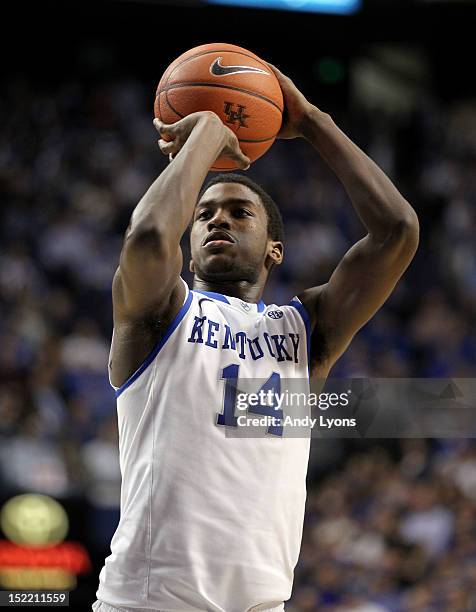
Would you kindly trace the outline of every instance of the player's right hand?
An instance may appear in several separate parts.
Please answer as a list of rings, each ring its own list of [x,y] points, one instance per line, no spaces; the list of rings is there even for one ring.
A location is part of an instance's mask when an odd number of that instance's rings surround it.
[[[162,138],[158,142],[161,151],[172,161],[188,139],[195,126],[201,121],[213,121],[218,129],[222,130],[223,134],[223,149],[219,156],[224,156],[229,158],[236,162],[241,169],[248,169],[250,165],[250,160],[244,155],[239,146],[238,140],[235,134],[227,127],[223,123],[215,113],[208,111],[202,111],[188,115],[177,122],[173,124],[165,124],[156,118],[153,123]]]

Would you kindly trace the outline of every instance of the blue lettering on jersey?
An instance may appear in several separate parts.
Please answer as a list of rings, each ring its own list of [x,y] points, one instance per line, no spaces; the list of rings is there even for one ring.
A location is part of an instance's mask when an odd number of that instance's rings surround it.
[[[248,339],[249,350],[253,360],[256,360],[261,358],[265,355],[264,354],[259,343],[259,337],[257,337],[252,340]],[[255,352],[255,348],[258,351],[260,352]]]
[[[281,334],[271,335],[272,340],[274,341],[277,353],[277,361],[280,362],[286,360],[291,361],[292,359],[291,357],[284,347],[284,343],[287,337]]]
[[[225,338],[224,342],[222,346],[223,349],[229,349],[236,350],[236,343],[233,335],[229,326],[225,324]]]
[[[245,350],[245,345],[247,337],[245,332],[241,331],[235,334],[236,341],[239,342],[240,349],[239,353],[239,357],[242,359],[246,359]]]
[[[203,343],[202,330],[204,322],[207,318],[206,316],[200,317],[194,316],[194,323],[191,335],[187,342],[192,342]]]
[[[300,337],[299,333],[277,334],[270,335],[266,332],[254,338],[248,338],[246,332],[242,331],[233,332],[229,325],[219,323],[209,319],[205,316],[201,317],[195,315],[190,335],[187,341],[191,343],[201,344],[213,349],[227,349],[237,352],[238,357],[243,360],[249,357],[253,360],[258,360],[264,357],[272,357],[279,362],[290,361],[299,362],[298,355]]]
[[[214,336],[214,330],[218,330],[219,328],[219,324],[213,321],[209,321],[208,333],[207,340],[205,343],[206,346],[210,346],[212,348],[217,348],[218,344],[217,340],[211,341]]]
[[[294,355],[294,362],[297,363],[297,355],[299,344],[299,334],[289,333],[289,336],[293,345]]]

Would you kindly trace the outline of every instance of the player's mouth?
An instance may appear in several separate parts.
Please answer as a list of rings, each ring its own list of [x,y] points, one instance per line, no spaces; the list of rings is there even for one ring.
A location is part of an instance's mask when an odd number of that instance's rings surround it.
[[[224,246],[228,244],[232,244],[235,243],[235,239],[229,234],[223,230],[214,230],[208,234],[204,241],[203,240],[202,246],[211,249]]]

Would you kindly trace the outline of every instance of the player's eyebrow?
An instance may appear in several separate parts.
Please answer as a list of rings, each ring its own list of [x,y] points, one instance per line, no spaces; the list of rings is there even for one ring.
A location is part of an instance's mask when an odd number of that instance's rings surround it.
[[[257,204],[251,200],[245,198],[241,198],[231,197],[233,198],[228,198],[219,202],[222,204],[237,204],[257,206]],[[204,208],[211,207],[217,204],[217,200],[212,199],[210,200],[206,200],[202,202],[202,201],[197,204],[196,208]]]

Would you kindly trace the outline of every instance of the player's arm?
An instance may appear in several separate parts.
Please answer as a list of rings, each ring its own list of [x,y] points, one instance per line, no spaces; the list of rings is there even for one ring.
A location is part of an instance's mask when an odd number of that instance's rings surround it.
[[[314,146],[342,183],[359,217],[367,231],[367,235],[350,249],[338,265],[327,284],[306,290],[299,296],[309,313],[313,327],[311,346],[314,369],[320,376],[325,376],[333,364],[344,351],[357,331],[367,322],[386,300],[412,259],[418,246],[419,226],[416,213],[382,170],[336,126],[331,117],[310,104],[289,79],[276,70],[285,98],[287,116],[281,135],[285,138],[304,137]]]
[[[250,161],[242,154],[235,136],[213,112],[198,112],[190,115],[172,125],[165,125],[155,119],[154,124],[161,135],[171,138],[172,142],[158,141],[162,152],[175,157],[150,187],[134,210],[124,238],[119,264],[113,283],[114,321],[140,320],[152,313],[157,316],[178,311],[183,301],[185,289],[179,279],[182,263],[180,241],[191,219],[201,185],[215,160],[222,154],[234,159],[241,168],[246,168]]]

